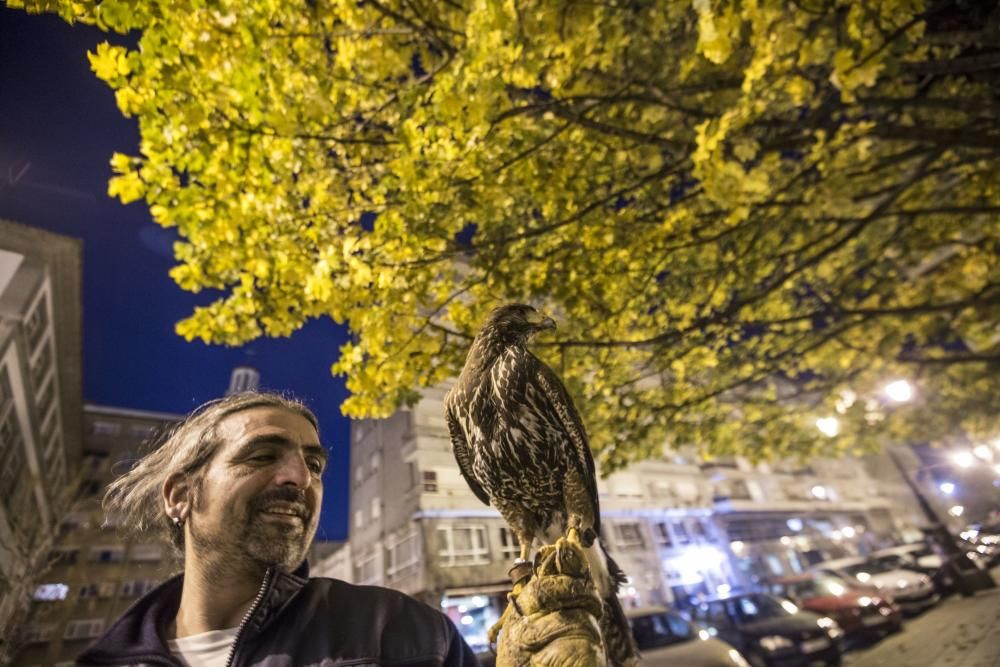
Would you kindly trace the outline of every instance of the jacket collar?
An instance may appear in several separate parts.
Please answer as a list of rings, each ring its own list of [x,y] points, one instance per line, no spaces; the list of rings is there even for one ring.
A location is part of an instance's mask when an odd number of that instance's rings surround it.
[[[164,639],[165,629],[176,616],[183,586],[183,573],[169,579],[133,604],[100,638],[78,657],[78,662],[87,665],[119,665],[141,663],[161,665],[179,665],[172,655]],[[292,573],[271,568],[262,583],[262,596],[245,625],[240,640],[256,636],[270,623],[307,583],[309,569],[305,561]]]

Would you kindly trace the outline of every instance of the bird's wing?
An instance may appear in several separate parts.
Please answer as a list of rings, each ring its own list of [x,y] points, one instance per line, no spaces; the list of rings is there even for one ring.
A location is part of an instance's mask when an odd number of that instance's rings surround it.
[[[532,354],[528,354],[529,362],[533,367],[530,375],[537,380],[539,386],[558,418],[560,424],[564,429],[573,448],[574,460],[578,471],[585,484],[592,505],[594,518],[594,530],[599,533],[600,527],[599,505],[595,465],[584,426],[572,399],[561,380],[553,370]]]
[[[489,496],[475,478],[472,463],[472,453],[464,432],[458,418],[455,413],[455,403],[459,398],[450,391],[445,400],[446,410],[446,419],[454,456],[459,466],[460,472],[475,495],[486,505],[490,504]]]

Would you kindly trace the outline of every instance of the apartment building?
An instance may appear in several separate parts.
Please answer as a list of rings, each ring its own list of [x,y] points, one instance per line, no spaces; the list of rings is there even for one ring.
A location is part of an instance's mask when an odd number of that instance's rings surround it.
[[[665,450],[658,459],[641,462],[599,481],[603,542],[630,579],[620,594],[624,605],[672,604],[682,606],[698,596],[709,596],[752,585],[770,577],[804,571],[814,562],[847,554],[862,553],[914,534],[922,519],[898,471],[893,477],[883,458],[819,460],[807,464],[754,464],[742,459],[699,461],[693,451]],[[338,571],[346,571],[344,560],[349,560],[351,581],[392,587],[444,609],[475,648],[485,648],[487,629],[500,617],[510,585],[507,573],[520,547],[497,512],[479,502],[466,485],[453,458],[444,417],[444,387],[428,391],[418,404],[382,420],[362,420],[352,423],[349,552],[338,552]]]
[[[47,556],[56,530],[58,515],[67,502],[67,487],[81,454],[81,301],[80,297],[81,251],[79,241],[0,219],[0,657],[9,650],[12,632],[27,609],[34,575]]]
[[[63,516],[57,530],[58,540],[50,555],[49,567],[34,590],[32,608],[25,621],[24,645],[14,664],[25,666],[55,665],[61,667],[72,665],[74,658],[94,639],[102,634],[135,600],[172,574],[177,568],[166,546],[152,540],[138,541],[127,539],[112,516],[105,517],[100,501],[108,484],[140,457],[147,443],[183,417],[179,415],[86,404],[83,411],[84,441],[80,470],[80,493],[70,512]]]

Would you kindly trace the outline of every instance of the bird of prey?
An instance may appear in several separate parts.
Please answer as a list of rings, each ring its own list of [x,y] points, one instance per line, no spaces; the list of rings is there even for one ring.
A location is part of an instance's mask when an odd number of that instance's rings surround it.
[[[495,308],[473,342],[461,374],[445,399],[446,415],[453,451],[461,472],[473,492],[484,503],[496,507],[515,534],[520,544],[520,562],[528,559],[534,539],[550,544],[564,535],[581,543],[588,557],[595,586],[605,603],[601,624],[610,663],[617,665],[634,665],[639,656],[616,592],[626,576],[599,543],[600,513],[594,462],[582,421],[566,389],[556,373],[526,348],[527,341],[539,331],[556,328],[555,322],[528,305],[512,304]]]

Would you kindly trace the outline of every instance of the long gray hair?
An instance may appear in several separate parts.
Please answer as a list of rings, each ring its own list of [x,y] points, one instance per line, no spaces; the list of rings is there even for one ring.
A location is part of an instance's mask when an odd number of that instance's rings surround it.
[[[305,418],[318,430],[318,422],[312,411],[301,402],[276,393],[262,392],[245,392],[232,395],[203,404],[180,422],[148,443],[152,449],[130,469],[109,485],[103,500],[103,507],[106,517],[115,517],[124,533],[134,536],[153,535],[169,543],[181,555],[183,548],[183,531],[174,525],[166,513],[161,495],[164,483],[172,476],[178,474],[189,476],[197,493],[203,469],[223,443],[217,432],[217,426],[227,416],[246,410],[261,407],[281,408]]]

